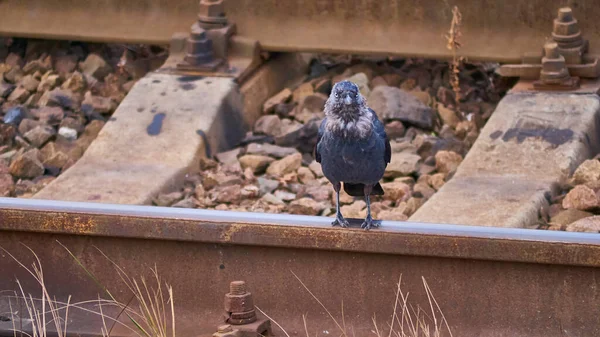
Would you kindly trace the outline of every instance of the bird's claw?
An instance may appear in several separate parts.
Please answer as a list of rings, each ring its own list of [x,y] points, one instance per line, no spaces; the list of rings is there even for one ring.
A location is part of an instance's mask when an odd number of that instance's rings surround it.
[[[332,221],[332,226],[334,226],[338,225],[342,227],[342,228],[346,228],[349,226],[349,222],[340,215],[339,214],[333,222]]]
[[[368,230],[372,227],[378,228],[379,227],[379,223],[373,220],[371,216],[367,216],[361,226],[362,229]]]

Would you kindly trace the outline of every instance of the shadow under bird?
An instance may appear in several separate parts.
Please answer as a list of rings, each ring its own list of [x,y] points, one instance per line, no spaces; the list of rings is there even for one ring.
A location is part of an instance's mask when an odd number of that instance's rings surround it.
[[[314,150],[314,156],[316,161],[321,164],[324,176],[330,181],[337,195],[336,210],[336,218],[331,225],[347,227],[349,222],[341,215],[339,198],[342,184],[346,193],[356,197],[364,196],[367,204],[367,215],[361,227],[367,230],[378,225],[371,216],[370,195],[383,195],[384,191],[379,182],[382,178],[386,168],[391,159],[391,147],[383,124],[372,109],[368,107],[365,99],[361,94],[357,85],[349,81],[342,81],[335,84],[324,108],[325,117],[319,128],[317,140]]]

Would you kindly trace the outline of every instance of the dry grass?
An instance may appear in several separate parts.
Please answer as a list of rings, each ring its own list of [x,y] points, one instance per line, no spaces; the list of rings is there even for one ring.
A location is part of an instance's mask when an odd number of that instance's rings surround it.
[[[71,295],[66,302],[60,302],[50,295],[45,284],[43,271],[40,259],[31,248],[24,245],[33,255],[35,259],[33,265],[29,268],[4,248],[0,247],[5,252],[35,279],[40,288],[41,296],[35,297],[29,293],[25,293],[20,280],[16,280],[20,292],[8,297],[10,310],[9,317],[13,323],[14,336],[41,337],[48,337],[48,327],[52,324],[58,337],[66,337],[69,311],[75,309],[98,315],[102,318],[102,325],[99,329],[101,337],[109,337],[114,327],[119,325],[141,337],[175,337],[175,318],[174,311],[173,290],[171,286],[165,283],[166,290],[163,290],[163,284],[156,269],[151,269],[156,285],[152,286],[142,276],[139,281],[128,276],[123,269],[98,249],[102,255],[110,261],[118,274],[127,287],[132,293],[132,300],[136,300],[137,304],[136,308],[118,301],[78,259],[65,246],[61,244],[84,270],[96,283],[109,298],[71,303]],[[32,334],[25,332],[21,326],[14,326],[17,318],[30,320],[32,325]],[[120,312],[115,318],[105,314],[103,306],[117,307]],[[133,327],[120,321],[119,318],[124,313],[132,323]],[[17,301],[17,307],[25,306],[27,317],[17,316],[24,312],[13,305],[13,300]],[[98,310],[89,309],[86,305],[97,304]],[[167,325],[170,320],[171,324],[170,332]],[[107,321],[111,323],[110,329],[107,325]]]
[[[447,49],[452,50],[453,58],[450,67],[450,83],[455,94],[455,99],[457,103],[456,110],[462,118],[463,117],[458,106],[458,103],[462,97],[461,93],[459,76],[461,63],[464,61],[464,58],[458,56],[457,52],[462,46],[461,40],[462,34],[461,29],[462,19],[462,15],[457,6],[454,6],[452,12],[453,15],[449,31],[445,36],[447,43]]]
[[[387,330],[381,327],[374,315],[372,318],[373,328],[372,333],[377,337],[442,337],[447,332],[448,336],[452,337],[452,333],[439,305],[435,299],[425,279],[421,278],[425,289],[428,300],[429,312],[418,306],[416,308],[409,304],[408,299],[409,293],[403,293],[401,286],[401,275],[396,286],[395,299],[391,320],[387,324]],[[340,320],[336,319],[332,313],[306,285],[296,274],[292,272],[294,276],[311,296],[325,311],[333,323],[339,331],[339,335],[343,337],[356,337],[351,324],[348,330],[342,303]],[[283,331],[286,336],[290,336],[281,325],[259,308],[256,308],[268,318]],[[305,315],[302,315],[306,337],[311,337]],[[318,337],[318,331],[313,336]]]

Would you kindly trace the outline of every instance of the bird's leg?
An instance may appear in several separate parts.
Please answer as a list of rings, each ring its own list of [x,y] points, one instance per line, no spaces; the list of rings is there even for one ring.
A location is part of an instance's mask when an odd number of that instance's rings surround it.
[[[335,182],[337,183],[333,183],[333,187],[336,193],[337,200],[336,203],[336,218],[332,223],[333,226],[340,225],[338,226],[344,227],[342,228],[348,227],[349,223],[348,222],[342,215],[340,209],[340,197],[341,183],[339,182]]]
[[[373,185],[371,185],[365,184],[364,191],[367,207],[367,215],[364,221],[361,226],[361,228],[368,230],[372,227],[377,227],[380,225],[374,221],[373,221],[371,213],[370,196],[370,195],[372,191]]]

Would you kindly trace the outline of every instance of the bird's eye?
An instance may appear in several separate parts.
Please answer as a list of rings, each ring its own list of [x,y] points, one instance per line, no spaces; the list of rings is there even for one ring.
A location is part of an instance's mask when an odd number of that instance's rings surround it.
[[[339,93],[336,92],[335,95],[336,99],[337,98],[339,97]]]

